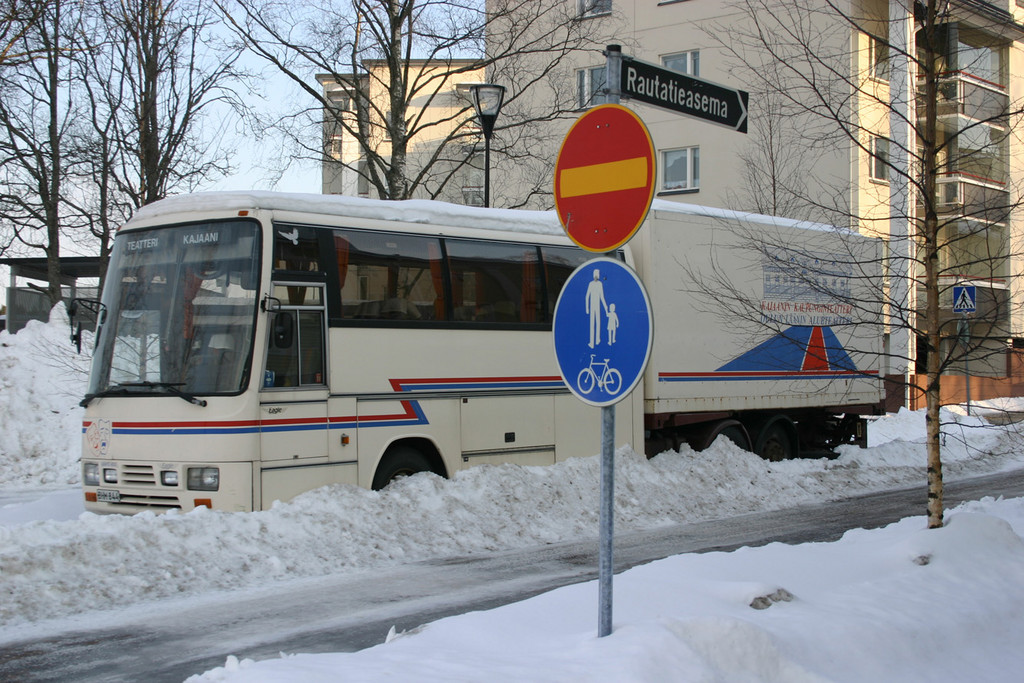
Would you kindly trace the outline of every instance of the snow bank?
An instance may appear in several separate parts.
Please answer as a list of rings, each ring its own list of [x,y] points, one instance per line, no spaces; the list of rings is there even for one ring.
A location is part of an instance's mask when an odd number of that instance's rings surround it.
[[[598,528],[599,457],[573,459],[550,467],[481,466],[458,473],[451,481],[427,473],[402,480],[380,493],[342,484],[321,488],[264,512],[236,513],[200,509],[186,514],[103,516],[84,513],[74,521],[39,521],[0,527],[0,625],[74,614],[84,610],[80,594],[90,594],[88,610],[171,597],[253,586],[279,579],[317,576],[431,558],[524,547],[596,536]],[[768,463],[724,440],[700,454],[686,449],[647,459],[623,448],[616,457],[616,529],[622,531],[716,518],[850,496],[862,492],[924,483],[923,446],[898,439],[872,450],[846,449],[839,459]],[[1007,455],[999,463],[1024,462],[1019,436],[1003,428],[992,428]],[[974,467],[991,470],[996,465],[979,455]],[[882,452],[873,465],[872,452]]]
[[[594,582],[567,587],[497,609],[443,619],[358,653],[287,655],[259,662],[230,657],[224,666],[188,679],[188,683],[241,683],[414,680],[420,683],[487,680],[493,682],[627,681],[631,683],[678,681],[744,681],[769,683],[955,681],[1017,681],[1024,666],[1024,619],[1024,543],[1018,534],[1024,523],[1024,500],[994,501],[990,499],[955,510],[942,530],[925,530],[922,518],[908,519],[881,530],[848,532],[838,543],[794,545],[777,544],[722,553],[681,555],[635,568],[615,577],[614,631],[607,638],[595,638],[597,588]]]
[[[0,487],[48,487],[77,484],[80,476],[79,467],[81,426],[84,410],[77,405],[85,393],[89,368],[89,356],[83,343],[83,355],[76,355],[69,339],[70,331],[65,306],[59,305],[53,308],[48,323],[33,321],[16,334],[0,331],[0,435]]]

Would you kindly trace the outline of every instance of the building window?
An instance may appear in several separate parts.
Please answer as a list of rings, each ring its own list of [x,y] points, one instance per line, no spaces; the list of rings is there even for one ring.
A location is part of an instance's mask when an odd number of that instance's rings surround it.
[[[462,184],[463,203],[470,206],[484,206],[484,184],[485,180],[483,167],[484,163],[483,154],[474,154],[469,161],[463,171]]]
[[[606,82],[606,68],[602,66],[585,69],[577,70],[577,106],[581,109],[607,103]]]
[[[870,41],[869,55],[871,74],[873,77],[884,81],[888,81],[890,77],[890,69],[889,46],[884,40],[877,37],[871,36]]]
[[[607,15],[611,13],[612,9],[612,0],[578,0],[578,4],[579,14],[585,17]]]
[[[668,55],[663,57],[662,62],[665,67],[683,74],[699,77],[700,57],[699,50],[695,50]]]
[[[681,149],[662,151],[662,167],[663,171],[662,184],[662,191],[699,190],[700,180],[699,146]]]
[[[367,159],[360,159],[357,163],[357,176],[356,174],[357,195],[361,197],[368,197],[370,188],[368,165]]]
[[[876,136],[872,136],[870,143],[870,176],[872,180],[883,182],[888,182],[889,178],[889,149],[890,141],[886,138]]]
[[[1003,74],[1003,66],[1002,53],[1001,49],[973,43],[979,43],[968,29],[960,33],[958,40],[957,68],[961,71],[993,84],[1005,86],[1006,80]]]

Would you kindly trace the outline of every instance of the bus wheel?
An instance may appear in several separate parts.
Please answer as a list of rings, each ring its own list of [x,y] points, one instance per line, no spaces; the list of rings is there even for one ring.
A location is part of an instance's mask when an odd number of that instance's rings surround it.
[[[755,450],[756,454],[771,462],[778,462],[795,457],[793,439],[790,432],[782,421],[777,421],[765,427],[759,436],[757,446]]]
[[[429,461],[420,451],[408,446],[399,445],[389,448],[379,464],[372,483],[372,490],[381,490],[394,480],[421,472],[427,472],[432,471]]]

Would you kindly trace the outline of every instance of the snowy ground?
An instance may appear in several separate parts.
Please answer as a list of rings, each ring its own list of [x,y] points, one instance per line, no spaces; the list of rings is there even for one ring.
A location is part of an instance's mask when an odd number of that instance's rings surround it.
[[[945,529],[926,531],[923,516],[881,530],[849,532],[840,542],[675,557],[635,569],[615,578],[615,633],[596,639],[596,585],[569,587],[504,608],[447,619],[355,654],[299,655],[256,663],[231,659],[224,667],[189,680],[228,681],[412,680],[423,681],[860,681],[1019,681],[1024,652],[1024,500],[978,502],[950,512]],[[378,493],[341,485],[317,490],[262,513],[228,513],[204,510],[184,514],[101,517],[83,512],[78,491],[79,396],[84,393],[85,361],[68,353],[66,321],[56,319],[12,335],[0,333],[0,524],[0,642],[9,641],[36,627],[111,607],[251,587],[281,580],[368,569],[439,556],[470,554],[597,536],[598,459],[575,459],[549,468],[479,467],[448,480],[421,474]],[[837,460],[767,463],[724,442],[698,455],[686,449],[647,460],[625,449],[616,454],[616,530],[641,529],[840,498],[867,491],[924,484],[923,415],[904,411],[872,424],[870,449],[845,449]],[[959,410],[946,413],[945,476],[950,479],[1024,467],[1024,444],[1014,428],[994,427]],[[984,405],[985,410],[1021,408],[1020,400]]]

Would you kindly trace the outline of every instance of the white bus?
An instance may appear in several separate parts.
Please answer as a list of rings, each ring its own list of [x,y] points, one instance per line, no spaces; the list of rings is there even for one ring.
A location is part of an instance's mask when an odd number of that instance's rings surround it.
[[[552,347],[551,319],[560,288],[573,269],[591,256],[566,239],[552,213],[474,209],[433,202],[385,202],[336,197],[252,192],[200,194],[167,199],[144,208],[118,232],[106,277],[83,426],[83,482],[87,509],[95,512],[186,511],[202,506],[225,510],[258,510],[324,484],[344,483],[379,489],[400,476],[428,470],[447,477],[478,462],[540,465],[600,452],[600,411],[573,398],[560,379]],[[642,388],[617,409],[616,441],[643,447]]]

